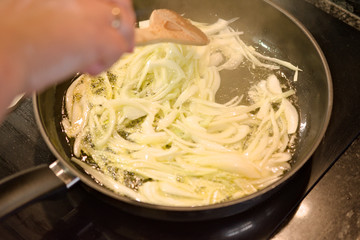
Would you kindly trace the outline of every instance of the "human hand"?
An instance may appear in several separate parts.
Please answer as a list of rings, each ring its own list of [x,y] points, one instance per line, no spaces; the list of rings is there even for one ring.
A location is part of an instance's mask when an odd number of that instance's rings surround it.
[[[132,51],[134,44],[134,29],[135,17],[131,4],[131,0],[19,0],[3,0],[0,4],[0,13],[1,17],[0,30],[2,37],[0,41],[0,68],[1,85],[7,79],[6,85],[9,91],[14,90],[13,94],[42,89],[58,81],[63,80],[77,72],[86,72],[92,74],[96,74],[111,66],[123,53]],[[120,26],[115,28],[111,25],[115,18],[111,11],[116,7],[120,10]]]

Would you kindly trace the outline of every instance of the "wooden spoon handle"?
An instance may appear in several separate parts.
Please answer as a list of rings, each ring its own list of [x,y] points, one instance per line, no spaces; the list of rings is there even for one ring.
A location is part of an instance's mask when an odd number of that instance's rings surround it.
[[[161,42],[173,42],[182,44],[195,45],[206,45],[209,41],[206,35],[198,28],[191,24],[189,20],[185,19],[181,16],[175,12],[167,9],[159,9],[153,11],[150,17],[149,27],[145,28],[137,28],[135,32],[135,39],[136,45],[143,45]]]

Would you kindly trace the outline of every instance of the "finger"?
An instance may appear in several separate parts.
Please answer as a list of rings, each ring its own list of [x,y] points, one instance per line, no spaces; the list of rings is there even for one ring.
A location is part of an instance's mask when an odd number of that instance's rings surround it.
[[[116,4],[120,6],[122,6],[126,8],[132,8],[132,1],[130,0],[104,0],[106,1],[110,4]]]
[[[92,75],[95,75],[109,68],[114,62],[120,58],[123,53],[132,51],[134,47],[134,38],[135,16],[133,9],[130,3],[132,1],[122,0],[101,0],[103,1],[94,0],[94,3],[99,4],[101,9],[97,9],[97,20],[93,19],[94,15],[90,16],[89,20],[96,29],[95,38],[91,38],[91,41],[97,42],[95,48],[92,49],[96,56],[94,60],[85,65],[84,71]],[[106,3],[104,5],[100,3]]]
[[[131,4],[126,4],[126,2],[130,2],[131,1],[121,0],[123,1],[117,0],[112,0],[113,3],[115,3],[112,9],[112,13],[113,17],[111,24],[119,33],[127,38],[131,45],[129,50],[132,51],[132,50],[134,46],[134,35],[135,19],[135,15]]]

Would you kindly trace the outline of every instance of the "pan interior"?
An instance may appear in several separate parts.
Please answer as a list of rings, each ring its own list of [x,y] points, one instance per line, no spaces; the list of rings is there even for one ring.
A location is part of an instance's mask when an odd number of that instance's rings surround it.
[[[146,1],[134,1],[134,6],[139,20],[148,19],[152,10],[159,8],[167,8],[184,14],[185,17],[201,22],[213,22],[220,18],[226,19],[239,18],[231,26],[236,29],[244,32],[242,39],[249,45],[256,47],[261,52],[269,56],[280,58],[290,62],[302,69],[299,75],[299,81],[290,83],[296,92],[298,99],[298,106],[300,110],[300,131],[299,143],[292,162],[292,169],[278,182],[252,195],[226,203],[220,204],[222,206],[244,202],[260,196],[273,189],[278,185],[285,181],[304,164],[315,150],[325,132],[330,116],[332,101],[332,92],[331,81],[327,65],[320,50],[309,34],[300,26],[280,11],[264,1],[233,0],[223,1],[200,0],[194,1],[187,0],[181,1],[150,0]],[[98,186],[85,174],[70,161],[71,150],[60,125],[62,100],[70,81],[66,81],[43,92],[36,96],[36,107],[38,111],[40,123],[46,141],[53,152],[59,158],[64,159],[68,167],[72,170],[87,184],[111,197],[136,204],[136,202],[117,195],[106,189]],[[224,101],[247,91],[249,85],[234,80],[239,71],[234,72],[225,72],[218,97],[219,101]],[[198,208],[183,208],[169,207],[165,209],[193,210]],[[241,73],[247,77],[250,73],[243,69]],[[210,208],[216,208],[217,206],[211,206],[199,207],[199,209]]]

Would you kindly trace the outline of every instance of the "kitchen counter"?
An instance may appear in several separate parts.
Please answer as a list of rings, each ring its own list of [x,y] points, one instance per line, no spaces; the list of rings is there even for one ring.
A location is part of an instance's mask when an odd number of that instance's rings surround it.
[[[344,22],[358,30],[360,30],[360,2],[357,0],[305,0],[320,9],[331,15]]]

